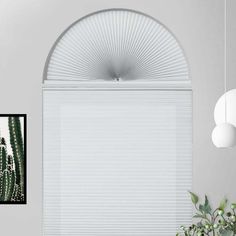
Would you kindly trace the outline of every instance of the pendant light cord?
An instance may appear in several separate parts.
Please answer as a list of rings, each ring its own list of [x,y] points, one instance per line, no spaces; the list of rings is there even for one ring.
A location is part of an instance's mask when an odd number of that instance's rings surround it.
[[[227,100],[226,96],[227,88],[227,0],[225,0],[224,3],[225,3],[224,6],[224,86],[225,100],[224,98],[225,106],[225,123],[227,123]]]

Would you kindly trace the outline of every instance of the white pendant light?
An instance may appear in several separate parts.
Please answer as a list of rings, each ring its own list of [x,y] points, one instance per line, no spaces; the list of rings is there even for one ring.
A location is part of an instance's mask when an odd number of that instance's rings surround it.
[[[236,142],[236,127],[231,124],[226,122],[220,124],[215,127],[212,133],[212,140],[215,146],[219,148],[224,148],[231,147],[235,146]]]
[[[236,127],[236,89],[232,89],[228,91],[227,92],[226,94],[227,98],[227,120],[228,122]],[[216,103],[214,111],[214,118],[215,122],[217,125],[225,122],[225,94],[223,94],[218,100]]]
[[[225,148],[232,147],[236,145],[236,129],[234,125],[228,121],[227,116],[228,118],[227,93],[226,94],[227,86],[227,58],[227,54],[226,56],[227,50],[226,43],[227,43],[226,39],[227,33],[227,27],[226,29],[227,23],[227,0],[225,0],[225,17],[224,38],[224,88],[225,92],[223,96],[224,96],[224,121],[223,121],[219,123],[215,123],[217,124],[212,133],[212,140],[215,146],[219,148]],[[217,121],[217,119],[215,116],[215,120]],[[215,110],[215,115],[216,113],[216,108]]]

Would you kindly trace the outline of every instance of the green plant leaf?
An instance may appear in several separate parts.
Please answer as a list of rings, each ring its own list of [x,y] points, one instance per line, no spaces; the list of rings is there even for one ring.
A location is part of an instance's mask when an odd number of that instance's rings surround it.
[[[220,235],[223,236],[233,236],[234,235],[232,231],[231,230],[223,229],[221,228],[219,231]]]
[[[197,223],[198,228],[199,227],[202,227],[203,225],[201,221]]]
[[[205,200],[204,205],[199,205],[199,210],[203,213],[207,214],[211,214],[211,212],[212,210],[207,197],[205,194]]]
[[[236,207],[236,203],[232,203],[231,205],[231,209],[235,209]]]
[[[189,191],[190,195],[191,195],[191,199],[193,204],[197,204],[199,199],[197,195],[192,192]]]
[[[219,209],[224,211],[225,207],[226,208],[228,200],[225,198],[220,202]]]
[[[202,215],[200,214],[196,214],[192,217],[195,218],[206,218]]]

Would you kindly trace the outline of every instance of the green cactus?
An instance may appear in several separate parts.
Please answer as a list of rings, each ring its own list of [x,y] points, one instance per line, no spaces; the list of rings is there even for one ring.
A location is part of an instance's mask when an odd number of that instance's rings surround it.
[[[24,169],[24,153],[23,140],[21,130],[21,126],[19,117],[9,117],[8,122],[10,138],[10,142],[13,154],[13,156],[7,154],[7,149],[5,139],[1,137],[0,144],[0,201],[18,201],[16,202],[24,201],[25,198],[24,193],[24,174],[25,176]]]
[[[8,164],[9,178],[9,182],[8,195],[8,199],[11,200],[12,198],[12,197],[14,190],[16,182],[16,176],[15,172],[14,165],[13,157],[10,155],[8,155]]]
[[[5,140],[4,138],[1,138],[0,145],[0,182],[0,200],[3,201],[4,201],[4,196],[6,188],[5,184],[7,180],[6,177],[7,179],[5,172],[7,168],[7,154]]]
[[[2,201],[7,201],[9,200],[8,197],[9,181],[9,174],[8,170],[5,169],[3,172],[3,178],[2,182],[3,181],[2,196]]]
[[[16,183],[19,187],[18,188],[17,200],[19,201],[23,199],[24,201],[24,153],[23,140],[21,130],[21,126],[19,117],[9,117],[8,120],[9,129],[10,137],[10,141],[13,153],[14,161],[15,165],[16,179]]]

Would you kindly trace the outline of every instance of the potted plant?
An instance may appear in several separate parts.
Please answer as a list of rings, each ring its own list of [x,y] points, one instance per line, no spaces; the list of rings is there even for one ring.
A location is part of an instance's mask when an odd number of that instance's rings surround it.
[[[198,221],[190,226],[181,226],[180,229],[181,231],[176,234],[176,236],[206,236],[204,235],[211,236],[232,236],[236,235],[236,203],[230,203],[230,209],[227,209],[228,203],[227,199],[225,198],[221,201],[219,205],[216,209],[212,209],[207,197],[206,195],[204,203],[199,203],[199,197],[195,194],[190,191],[191,199],[196,211],[195,215],[192,217]]]

